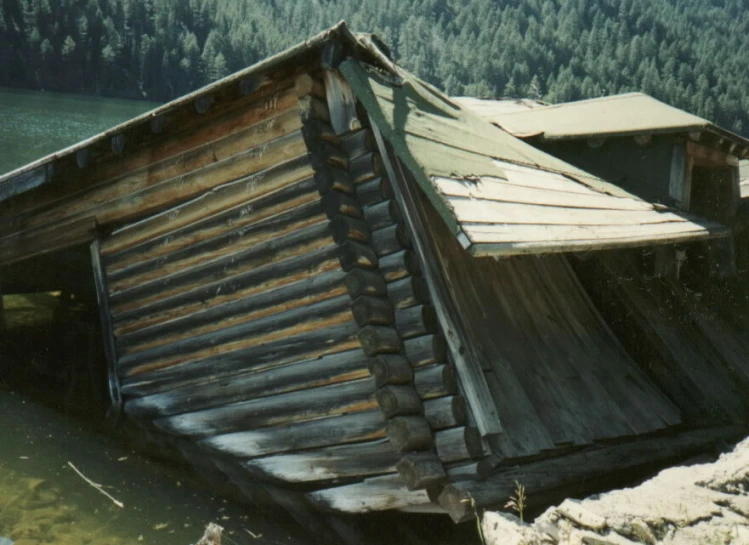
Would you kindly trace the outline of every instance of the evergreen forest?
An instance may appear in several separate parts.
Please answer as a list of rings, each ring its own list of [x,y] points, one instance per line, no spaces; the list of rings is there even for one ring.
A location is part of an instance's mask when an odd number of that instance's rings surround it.
[[[745,136],[749,133],[749,11],[746,0],[364,0],[17,0],[0,0],[0,85],[163,101],[180,95],[280,51],[346,18],[352,30],[379,34],[403,66],[451,94],[487,97],[528,97],[560,102],[638,90],[714,121]]]

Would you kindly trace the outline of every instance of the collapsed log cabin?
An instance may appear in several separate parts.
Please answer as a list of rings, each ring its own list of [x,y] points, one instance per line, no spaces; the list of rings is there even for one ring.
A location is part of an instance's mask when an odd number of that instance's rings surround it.
[[[737,233],[738,185],[705,175],[703,192],[692,187],[690,205],[646,192],[604,172],[590,173],[564,154],[516,137],[400,68],[376,37],[353,34],[342,23],[305,43],[0,179],[0,286],[4,294],[55,294],[61,301],[53,323],[69,333],[72,324],[92,324],[90,312],[71,320],[71,302],[99,310],[100,334],[86,345],[102,364],[86,370],[91,390],[107,389],[110,423],[132,424],[220,474],[253,497],[258,486],[323,509],[351,513],[392,510],[447,513],[457,522],[473,517],[476,509],[508,500],[518,480],[535,497],[643,469],[702,450],[745,433],[749,376],[746,312],[747,278],[736,273],[734,243],[747,244]],[[673,161],[648,167],[623,152],[602,162],[641,169],[647,183],[664,192],[683,168]],[[749,141],[721,130],[710,151],[729,164],[749,151]],[[80,359],[79,344],[41,337],[58,366]],[[2,351],[13,352],[12,365],[29,369],[6,326]],[[723,304],[713,305],[697,289],[720,291]],[[693,133],[713,139],[712,125],[688,129]]]

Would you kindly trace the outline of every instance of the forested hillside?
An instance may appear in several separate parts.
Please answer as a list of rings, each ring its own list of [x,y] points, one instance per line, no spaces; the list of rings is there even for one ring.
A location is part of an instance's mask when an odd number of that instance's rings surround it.
[[[749,11],[744,0],[367,0],[363,2],[351,0],[0,0],[0,85],[162,100],[172,98],[255,62],[346,18],[353,30],[378,33],[391,47],[402,64],[453,95],[538,97],[554,103],[639,89],[744,134],[749,134]]]

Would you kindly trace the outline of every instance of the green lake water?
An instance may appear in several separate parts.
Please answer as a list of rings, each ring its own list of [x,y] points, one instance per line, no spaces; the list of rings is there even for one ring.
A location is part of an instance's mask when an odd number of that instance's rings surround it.
[[[49,154],[64,148],[155,108],[158,104],[140,101],[122,100],[44,92],[28,91],[0,88],[0,175]]]

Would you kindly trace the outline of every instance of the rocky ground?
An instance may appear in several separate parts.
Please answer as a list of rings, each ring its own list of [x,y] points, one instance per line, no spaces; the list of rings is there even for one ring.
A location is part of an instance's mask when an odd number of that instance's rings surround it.
[[[566,500],[558,506],[549,509],[530,524],[522,523],[517,517],[504,513],[488,512],[483,515],[482,528],[486,545],[749,545],[749,437],[715,462],[669,468],[637,487],[618,490],[580,500]]]

